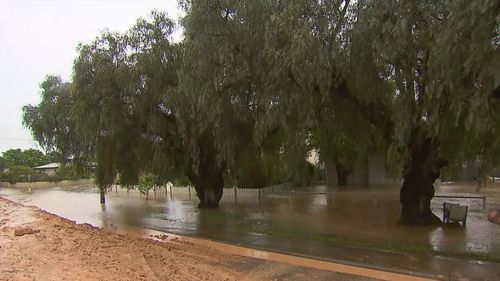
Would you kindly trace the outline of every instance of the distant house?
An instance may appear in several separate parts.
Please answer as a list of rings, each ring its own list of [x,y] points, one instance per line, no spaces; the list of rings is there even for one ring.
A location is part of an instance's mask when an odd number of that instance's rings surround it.
[[[53,176],[55,175],[57,170],[60,166],[60,164],[58,163],[50,163],[48,164],[39,166],[32,168],[35,170],[41,173],[43,173],[49,176]]]

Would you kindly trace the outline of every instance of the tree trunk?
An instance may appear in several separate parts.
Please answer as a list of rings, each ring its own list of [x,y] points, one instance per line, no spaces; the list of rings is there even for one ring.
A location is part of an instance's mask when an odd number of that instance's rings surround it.
[[[100,202],[101,204],[105,204],[105,189],[107,189],[103,186],[100,186],[99,189],[100,198]]]
[[[351,173],[352,169],[350,169],[345,165],[339,161],[339,159],[335,156],[331,156],[331,158],[326,161],[325,160],[327,186],[346,186],[347,184],[348,175]]]
[[[342,164],[340,162],[336,162],[337,181],[339,187],[340,186],[346,186],[347,184],[347,179],[349,172],[347,168]]]
[[[327,184],[327,185],[331,187],[339,185],[338,184],[338,176],[336,171],[335,162],[332,160],[334,159],[326,159],[325,162],[325,176]]]
[[[439,177],[439,173],[435,173],[431,175],[427,175],[422,172],[423,169],[411,174],[405,175],[400,194],[401,212],[401,217],[400,224],[421,225],[437,225],[441,224],[441,220],[430,210],[430,203],[434,195],[434,189],[433,182]]]
[[[226,164],[217,162],[217,153],[211,137],[208,134],[198,142],[200,154],[197,167],[189,166],[187,170],[187,175],[196,190],[196,194],[201,203],[197,204],[199,208],[217,208],[222,195],[224,182],[223,174]]]
[[[198,205],[199,208],[217,208],[219,204],[219,202],[222,196],[223,189],[223,185],[219,184],[221,185],[213,185],[195,186],[195,189],[197,193],[197,196],[200,201]]]
[[[211,173],[202,172],[210,169],[206,167],[204,168],[200,167],[197,175],[192,172],[187,175],[194,187],[198,198],[200,202],[198,205],[199,208],[217,208],[220,200],[222,196],[224,180],[223,179],[223,169],[215,169],[218,171],[211,171]]]
[[[400,224],[413,225],[439,225],[443,222],[430,210],[430,203],[435,191],[433,184],[436,179],[439,178],[441,168],[445,166],[445,162],[437,158],[435,154],[436,149],[431,139],[426,138],[421,141],[417,138],[412,145],[411,155],[406,165],[403,184],[400,192],[401,214]]]

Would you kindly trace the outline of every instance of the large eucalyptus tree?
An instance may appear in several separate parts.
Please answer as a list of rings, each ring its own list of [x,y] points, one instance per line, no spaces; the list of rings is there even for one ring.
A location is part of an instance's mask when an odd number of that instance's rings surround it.
[[[54,161],[66,163],[70,162],[77,167],[79,172],[83,173],[91,169],[90,165],[93,160],[92,145],[88,143],[78,134],[77,127],[77,123],[72,111],[74,104],[72,87],[71,83],[63,82],[60,77],[54,76],[49,76],[40,84],[41,92],[41,101],[37,106],[27,105],[23,107],[23,125],[30,128],[34,138],[45,151],[50,152],[52,162]]]
[[[496,1],[359,1],[359,11],[356,28],[366,40],[366,49],[362,50],[378,64],[380,74],[394,85],[393,100],[394,130],[389,151],[390,160],[400,169],[404,180],[399,198],[402,206],[401,223],[416,224],[441,223],[430,209],[430,201],[434,195],[433,183],[440,175],[441,169],[450,163],[466,159],[487,158],[498,154],[499,145],[498,122],[498,103],[491,98],[494,88],[500,84],[499,33],[499,15],[500,3]]]
[[[180,79],[184,85],[189,99],[198,101],[199,111],[209,107],[208,113],[198,122],[217,124],[213,129],[220,156],[236,171],[242,167],[255,178],[260,162],[254,160],[265,154],[263,148],[275,156],[280,151],[300,169],[304,169],[304,157],[313,148],[318,148],[321,158],[338,166],[340,182],[345,184],[347,175],[355,161],[351,160],[366,154],[372,146],[376,132],[373,120],[381,117],[380,109],[385,105],[381,99],[371,100],[366,92],[384,91],[385,82],[377,76],[376,69],[359,67],[351,58],[351,44],[362,44],[361,40],[351,43],[351,31],[354,11],[349,1],[229,1],[183,1],[187,14],[183,21],[186,37],[184,48],[184,68]],[[272,147],[265,147],[266,139],[274,139]],[[255,163],[254,168],[244,163]]]
[[[275,9],[273,1],[184,1],[183,5],[186,10],[186,15],[182,21],[185,37],[184,46],[184,61],[180,77],[182,87],[187,99],[193,101],[192,110],[196,119],[185,119],[190,123],[203,124],[209,130],[214,142],[216,155],[220,163],[226,166],[230,178],[233,178],[240,187],[261,187],[272,182],[275,172],[279,173],[276,166],[283,162],[280,150],[283,138],[283,131],[276,123],[259,130],[257,122],[262,121],[268,105],[262,101],[266,87],[265,80],[272,66],[265,55],[266,47],[266,31],[270,28],[269,23],[271,16]]]
[[[185,108],[190,106],[190,101],[183,97],[183,92],[179,89],[178,72],[182,59],[181,44],[171,43],[171,35],[175,27],[174,23],[161,12],[152,12],[150,20],[139,19],[136,25],[125,34],[115,34],[105,33],[91,44],[81,46],[79,58],[75,62],[75,74],[73,80],[75,91],[75,114],[86,117],[85,122],[80,122],[81,128],[80,133],[88,136],[96,146],[97,171],[96,180],[103,188],[113,182],[118,174],[121,185],[137,184],[139,174],[153,174],[160,184],[183,174],[190,175],[197,160],[202,152],[192,149],[192,144],[197,142],[189,130],[181,126],[181,120],[189,117],[191,112]],[[200,198],[200,206],[210,205],[203,194],[205,188],[198,188],[208,180],[206,174],[198,175],[202,180],[193,181]]]

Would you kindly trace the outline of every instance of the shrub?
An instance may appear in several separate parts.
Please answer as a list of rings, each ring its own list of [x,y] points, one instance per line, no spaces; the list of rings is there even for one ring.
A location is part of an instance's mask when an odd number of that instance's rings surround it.
[[[29,181],[33,181],[35,180],[38,173],[31,168],[30,167],[22,166],[12,166],[12,167],[0,174],[0,180],[14,184],[19,181],[27,182]]]

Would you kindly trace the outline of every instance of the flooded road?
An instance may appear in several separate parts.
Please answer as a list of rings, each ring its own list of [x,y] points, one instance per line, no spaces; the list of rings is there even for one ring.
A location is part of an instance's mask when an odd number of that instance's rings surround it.
[[[377,187],[350,187],[344,190],[332,189],[325,186],[318,186],[285,191],[263,192],[239,190],[236,201],[232,189],[226,190],[220,208],[215,210],[198,210],[194,192],[190,196],[187,188],[174,188],[172,193],[162,190],[155,193],[150,192],[148,201],[136,191],[117,188],[108,191],[106,207],[101,207],[96,189],[92,185],[79,187],[24,190],[9,188],[0,188],[0,196],[27,205],[32,205],[80,223],[88,223],[101,227],[119,227],[134,226],[183,235],[194,236],[258,248],[269,249],[329,260],[344,260],[404,270],[440,273],[452,270],[446,267],[446,258],[429,259],[430,253],[485,258],[496,260],[500,259],[500,226],[486,221],[486,214],[489,209],[499,207],[496,193],[500,186],[493,186],[484,190],[488,195],[486,210],[483,210],[482,200],[472,199],[446,199],[447,202],[458,202],[469,207],[467,227],[404,227],[397,224],[399,216],[398,187],[383,186]],[[474,187],[467,186],[443,185],[436,190],[436,194],[474,194]],[[438,216],[442,215],[443,198],[435,198],[432,203],[433,210]],[[418,255],[407,255],[403,252],[413,253]],[[366,249],[377,249],[371,252]]]

